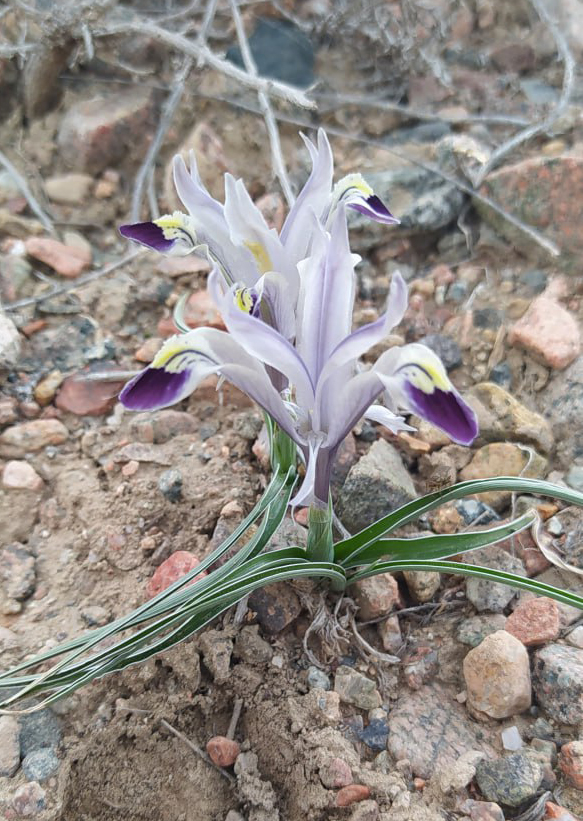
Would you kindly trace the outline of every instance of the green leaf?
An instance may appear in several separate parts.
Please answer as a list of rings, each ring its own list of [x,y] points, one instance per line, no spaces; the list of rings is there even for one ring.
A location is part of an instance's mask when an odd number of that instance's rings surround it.
[[[396,560],[392,561],[382,562],[366,568],[348,578],[348,585],[370,576],[387,572],[402,571],[434,571],[483,578],[493,582],[501,583],[516,588],[528,590],[542,596],[553,598],[559,602],[573,606],[583,610],[583,597],[571,592],[531,579],[523,577],[510,573],[489,568],[450,561]]]
[[[516,477],[498,477],[491,479],[469,480],[422,497],[404,505],[353,536],[335,544],[335,561],[342,562],[356,550],[369,545],[385,535],[449,501],[478,493],[493,491],[505,491],[531,493],[545,495],[583,507],[583,494],[576,491],[541,480]]]
[[[356,551],[340,563],[347,569],[371,563],[383,558],[395,558],[431,560],[453,556],[481,548],[503,540],[532,525],[538,518],[536,512],[529,511],[522,516],[510,522],[493,528],[462,533],[450,534],[426,535],[400,539],[381,539]]]

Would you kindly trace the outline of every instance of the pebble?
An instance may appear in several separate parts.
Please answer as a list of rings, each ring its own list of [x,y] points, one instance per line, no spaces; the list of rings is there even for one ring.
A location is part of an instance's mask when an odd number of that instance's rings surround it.
[[[583,650],[576,648],[553,643],[536,652],[533,661],[533,685],[538,704],[554,719],[569,725],[577,725],[583,721]]]
[[[374,620],[389,614],[399,603],[399,592],[397,582],[389,572],[369,577],[357,582],[353,587],[354,598],[359,608],[359,617],[361,621]]]
[[[279,633],[292,624],[301,613],[302,607],[299,597],[287,582],[278,582],[253,592],[249,598],[249,608],[255,612],[257,620],[266,632],[272,635]]]
[[[63,175],[51,177],[45,180],[44,184],[46,192],[50,200],[58,204],[71,205],[80,205],[86,198],[90,190],[93,183],[93,177],[87,174],[77,173],[71,173]]]
[[[99,605],[88,605],[81,610],[81,617],[88,627],[95,627],[104,626],[110,619],[110,611],[106,608]]]
[[[59,445],[67,441],[69,433],[63,423],[56,419],[39,419],[18,424],[8,428],[0,435],[0,456],[7,458],[20,458],[28,452],[36,452],[49,445]]]
[[[18,720],[15,717],[6,715],[0,715],[0,777],[12,777],[18,770],[20,763],[20,751],[19,728]]]
[[[345,703],[351,704],[361,709],[368,710],[379,707],[381,703],[381,698],[376,686],[375,682],[350,667],[342,665],[337,670],[335,675],[334,690],[339,696],[341,701]]]
[[[0,429],[13,424],[18,419],[17,410],[17,406],[18,404],[16,399],[12,397],[0,398]]]
[[[308,35],[296,25],[286,20],[260,18],[249,38],[249,47],[260,75],[284,82],[305,89],[314,82],[314,64],[315,60],[314,47]],[[227,52],[226,58],[244,69],[244,63],[238,46],[231,46]]]
[[[146,588],[146,594],[148,598],[152,598],[168,588],[172,584],[197,567],[200,563],[199,559],[195,557],[192,553],[185,551],[175,551],[156,569]],[[207,575],[206,570],[194,577],[190,584]]]
[[[562,370],[577,358],[581,349],[580,332],[576,318],[556,301],[543,293],[534,300],[527,311],[509,330],[508,341],[510,345],[524,349],[536,360],[549,367]]]
[[[49,404],[54,397],[57,390],[62,383],[64,378],[60,370],[54,370],[38,382],[34,389],[34,396],[39,405],[43,407]]]
[[[560,633],[560,612],[557,604],[553,599],[543,597],[521,601],[506,621],[505,630],[515,636],[527,647],[539,646],[558,638]]]
[[[463,805],[463,810],[469,812],[470,821],[505,821],[505,817],[503,812],[499,805],[493,802],[488,802],[471,800],[467,800]]]
[[[11,460],[6,463],[2,472],[2,486],[7,489],[24,489],[38,492],[43,489],[44,483],[42,479],[31,465],[27,461]]]
[[[539,478],[544,475],[548,464],[546,459],[535,452],[527,453],[516,444],[508,442],[497,442],[480,447],[474,454],[471,461],[459,474],[462,481],[500,476],[522,476],[532,478]],[[511,496],[510,492],[502,492],[498,491],[480,494],[482,503],[501,511],[508,503]]]
[[[134,358],[139,362],[146,364],[151,363],[154,359],[163,343],[162,339],[158,337],[151,337],[144,342],[137,350],[134,355]]]
[[[17,789],[12,800],[12,806],[17,815],[23,817],[30,817],[35,815],[43,810],[45,806],[46,791],[37,782],[33,781],[23,785]]]
[[[165,498],[172,503],[178,502],[182,496],[183,478],[179,469],[171,468],[161,474],[158,480],[158,488]]]
[[[236,638],[234,649],[234,655],[249,664],[256,665],[261,665],[270,662],[275,663],[276,658],[273,654],[273,650],[270,644],[259,635],[259,625],[248,625],[241,628]]]
[[[377,628],[381,641],[384,650],[391,654],[395,654],[400,650],[403,645],[403,638],[401,632],[399,620],[397,615],[393,615],[378,624]]]
[[[572,741],[562,746],[559,756],[559,766],[565,778],[566,783],[578,790],[583,790],[583,741]]]
[[[501,759],[482,759],[478,764],[476,770],[476,779],[481,792],[490,801],[512,807],[518,807],[536,795],[543,778],[544,773],[542,763],[529,752],[516,752]]]
[[[326,691],[330,690],[331,685],[329,677],[321,670],[314,666],[309,666],[307,673],[307,682],[310,689],[317,689]]]
[[[111,93],[106,96],[97,96],[74,103],[66,112],[61,121],[57,141],[60,155],[68,166],[90,174],[97,174],[126,157],[129,149],[136,162],[143,156],[156,114],[152,93],[148,88],[135,86],[128,90]]]
[[[230,667],[233,650],[233,642],[229,637],[217,630],[213,629],[206,631],[201,637],[200,643],[204,662],[213,677],[214,681],[219,684],[223,683],[230,677]]]
[[[512,371],[507,362],[502,362],[493,366],[489,374],[489,380],[505,389],[509,389],[512,384]]]
[[[48,746],[31,752],[22,760],[22,769],[28,781],[43,782],[58,770],[60,762],[54,750]]]
[[[457,635],[457,639],[462,643],[472,647],[476,647],[489,635],[505,628],[506,618],[503,614],[491,614],[486,615],[480,615],[471,617],[462,621],[458,628]]]
[[[483,525],[498,521],[500,521],[500,515],[489,506],[477,499],[467,498],[469,499],[458,500],[455,504],[455,508],[462,518],[464,524],[471,525],[479,519],[479,524]]]
[[[583,466],[579,465],[572,465],[569,470],[565,478],[566,483],[572,488],[580,492],[583,492]]]
[[[557,445],[557,453],[562,463],[570,466],[574,460],[583,455],[581,444],[583,433],[583,356],[580,356],[569,366],[563,371],[554,374],[545,389],[545,406],[556,437]]]
[[[371,447],[368,453],[351,468],[339,496],[337,513],[350,532],[357,532],[366,527],[403,504],[417,497],[415,487],[398,451],[384,440],[377,440]]]
[[[61,730],[59,720],[52,710],[47,708],[20,716],[20,736],[21,754],[24,759],[30,753],[43,748],[57,748],[61,739]]]
[[[327,761],[321,766],[319,771],[320,779],[325,788],[334,789],[346,787],[353,783],[353,777],[351,769],[347,762],[340,758],[336,757]]]
[[[29,256],[46,264],[57,273],[67,278],[76,278],[90,266],[92,260],[90,254],[80,248],[66,245],[56,239],[37,237],[30,237],[25,244],[26,252]]]
[[[442,361],[447,370],[450,370],[459,367],[463,361],[461,351],[457,342],[454,338],[445,334],[431,334],[420,339],[419,342],[425,345],[435,352]]]
[[[505,442],[509,440],[534,446],[539,453],[546,454],[552,450],[554,440],[551,426],[546,418],[523,405],[502,387],[490,382],[484,382],[473,386],[467,393],[465,397],[477,414],[480,428],[480,439],[489,442]]]
[[[467,693],[467,704],[469,712],[476,717],[481,718],[485,716],[498,719],[509,717],[527,710],[530,706],[532,699],[529,658],[524,645],[513,636],[504,631],[499,631],[486,637],[479,646],[471,650],[464,659],[463,672]]]
[[[162,444],[177,436],[196,433],[197,423],[191,414],[170,409],[166,409],[147,417],[139,417],[131,421],[130,430],[138,441],[149,444]]]
[[[343,787],[339,790],[336,796],[336,806],[341,807],[345,807],[370,798],[370,788],[364,785],[352,784],[351,785]]]
[[[64,379],[56,396],[55,405],[62,410],[80,416],[101,416],[110,412],[117,400],[117,395],[123,386],[125,381],[115,381],[112,373],[112,381],[93,381],[84,372],[80,372]]]
[[[358,735],[359,739],[371,749],[378,752],[386,749],[388,737],[388,725],[386,715],[383,717],[371,718],[368,724]]]
[[[22,339],[15,324],[5,313],[0,306],[0,372],[4,370],[12,370],[17,364],[20,356],[22,344]]]
[[[507,585],[476,577],[471,577],[466,580],[466,594],[468,599],[478,611],[502,612],[516,594],[515,590]],[[464,556],[465,563],[490,567],[520,576],[526,576],[525,568],[521,560],[512,556],[501,547],[493,545],[486,548],[482,548]]]
[[[469,785],[475,776],[477,763],[484,757],[484,752],[470,750],[457,758],[454,762],[446,761],[436,770],[435,775],[439,784],[441,791],[446,794],[459,792]]]
[[[570,632],[565,638],[570,645],[579,649],[583,649],[583,625],[580,625]]]
[[[580,821],[566,809],[551,802],[547,802],[545,807],[546,811],[544,817],[544,821],[567,821]]]
[[[240,744],[234,740],[221,736],[215,736],[208,741],[206,745],[206,750],[214,764],[220,767],[229,767],[234,764],[241,750]]]
[[[431,601],[439,589],[441,581],[441,576],[439,572],[429,571],[404,571],[404,577],[408,588],[414,600],[419,603],[425,603]]]
[[[26,549],[23,545],[16,543],[6,547],[0,554],[0,579],[3,579],[5,592],[8,597],[17,601],[22,601],[29,597],[34,592],[36,584],[35,558]]]
[[[504,729],[501,734],[501,737],[503,748],[508,751],[515,751],[520,750],[523,746],[523,740],[517,727],[514,725]]]

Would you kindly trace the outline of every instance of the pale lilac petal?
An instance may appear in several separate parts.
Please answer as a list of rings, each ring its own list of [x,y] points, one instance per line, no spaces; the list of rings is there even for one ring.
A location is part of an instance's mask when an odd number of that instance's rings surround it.
[[[297,492],[290,502],[292,507],[303,506],[309,506],[315,499],[314,489],[315,485],[318,457],[318,453],[322,443],[309,442],[308,449],[304,448],[306,455],[306,472],[303,480]]]
[[[355,290],[354,263],[359,259],[350,253],[347,225],[344,208],[340,207],[336,215],[329,237],[318,223],[313,229],[318,239],[312,255],[299,264],[301,283],[298,310],[299,321],[297,347],[300,355],[306,363],[314,385],[331,354],[339,344],[350,332]]]
[[[270,272],[263,277],[256,285],[262,294],[262,302],[267,306],[268,317],[266,321],[279,331],[282,336],[290,342],[296,337],[296,315],[295,306],[292,296],[292,290],[286,278],[281,274]]]
[[[465,445],[472,444],[478,433],[478,425],[476,415],[452,384],[441,361],[432,350],[421,344],[416,343],[389,351],[381,357],[374,367],[395,404],[400,407],[414,413],[435,425],[448,434],[453,441]]]
[[[375,422],[384,426],[392,433],[397,434],[404,431],[414,431],[415,428],[407,424],[402,417],[397,415],[385,407],[379,404],[373,404],[364,412],[364,418]]]
[[[384,390],[383,382],[375,372],[371,370],[354,375],[344,371],[342,383],[339,379],[337,388],[331,391],[327,390],[321,391],[316,409],[320,420],[320,429],[327,432],[325,445],[330,448],[338,446]],[[332,380],[336,385],[336,379]]]
[[[286,250],[296,262],[306,257],[310,250],[310,244],[312,236],[312,227],[311,214],[315,214],[320,219],[325,212],[329,202],[333,179],[333,159],[331,149],[326,135],[323,129],[318,130],[318,148],[316,149],[312,142],[302,134],[302,137],[310,153],[312,161],[312,170],[306,183],[300,192],[286,219],[280,235]]]

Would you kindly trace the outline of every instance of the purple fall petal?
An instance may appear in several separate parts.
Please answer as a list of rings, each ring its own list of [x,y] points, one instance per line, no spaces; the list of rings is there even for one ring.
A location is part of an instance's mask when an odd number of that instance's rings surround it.
[[[165,253],[169,252],[175,244],[175,239],[169,240],[165,238],[163,230],[153,222],[143,222],[139,223],[122,225],[118,228],[121,235],[128,239],[133,240],[147,247],[160,252]]]
[[[148,367],[126,384],[119,395],[120,402],[129,410],[138,411],[155,410],[175,404],[189,394],[188,388],[189,374],[187,370],[179,373],[172,373],[160,368]]]
[[[478,425],[475,413],[454,389],[445,391],[435,387],[432,393],[427,393],[406,381],[403,385],[403,391],[407,398],[410,407],[415,413],[438,427],[448,434],[453,441],[463,445],[471,445],[478,433]]]
[[[399,224],[399,220],[392,215],[381,200],[377,195],[373,194],[366,198],[362,198],[353,202],[348,202],[349,207],[378,222],[390,225]]]

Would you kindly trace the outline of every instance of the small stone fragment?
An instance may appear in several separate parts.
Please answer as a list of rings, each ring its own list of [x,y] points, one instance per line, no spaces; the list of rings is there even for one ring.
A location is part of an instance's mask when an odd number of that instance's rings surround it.
[[[0,715],[0,778],[11,777],[18,771],[20,763],[20,751],[19,728],[18,722],[15,717],[6,715]]]
[[[529,708],[532,700],[528,652],[520,641],[505,631],[499,631],[486,637],[479,646],[471,650],[464,659],[463,670],[468,696],[467,706],[471,714],[479,718],[484,715],[498,719],[512,716]]]
[[[389,572],[368,577],[358,582],[353,586],[354,597],[359,609],[359,618],[363,621],[374,620],[390,613],[399,603],[399,592],[397,582]]]
[[[241,628],[235,641],[234,655],[249,664],[255,665],[259,665],[267,663],[273,659],[273,650],[270,644],[259,635],[259,629],[258,625],[249,625]]]
[[[310,689],[318,689],[326,691],[330,690],[331,685],[329,677],[321,670],[314,666],[310,666],[308,669],[307,678],[307,682]]]
[[[441,573],[432,571],[405,571],[404,575],[407,586],[415,602],[424,603],[431,601],[439,589],[441,580]]]
[[[7,428],[0,436],[0,456],[7,458],[20,458],[28,452],[36,452],[48,445],[61,445],[68,439],[69,434],[67,428],[58,419],[39,419],[26,422]]]
[[[544,821],[580,821],[566,809],[551,802],[547,802],[545,808]]]
[[[559,756],[559,765],[567,784],[579,790],[583,790],[583,741],[572,741],[562,746]]]
[[[505,821],[505,817],[503,812],[499,805],[493,802],[489,802],[469,800],[463,803],[463,811],[469,811],[470,817],[470,821]]]
[[[57,390],[63,381],[63,374],[58,370],[54,370],[37,383],[34,390],[34,396],[39,405],[43,407],[50,404]]]
[[[70,246],[51,238],[31,237],[25,243],[26,252],[29,256],[46,264],[57,273],[67,278],[76,278],[90,266],[92,259],[90,254],[78,247]]]
[[[231,639],[219,631],[212,629],[206,631],[201,637],[200,642],[204,663],[211,673],[216,683],[220,684],[226,681],[230,674],[230,666],[233,649],[233,643]]]
[[[381,709],[377,709],[370,712],[368,725],[358,734],[359,739],[371,749],[375,751],[381,751],[386,749],[388,737],[388,730],[387,715],[385,711]]]
[[[14,489],[19,490],[24,489],[38,492],[42,490],[44,483],[42,479],[35,470],[28,462],[16,460],[11,460],[6,463],[2,472],[2,486],[7,489]]]
[[[17,815],[23,817],[30,817],[35,815],[44,809],[46,792],[37,782],[33,781],[19,787],[15,793],[12,802],[12,806]]]
[[[146,593],[149,599],[156,596],[186,574],[195,569],[200,563],[199,559],[187,551],[175,551],[156,569],[146,588]],[[207,575],[206,570],[194,577],[190,584]]]
[[[86,373],[80,372],[66,378],[62,383],[55,400],[55,405],[62,410],[80,416],[99,416],[104,415],[110,411],[117,401],[117,396],[124,383],[120,381],[95,381],[90,379]]]
[[[337,757],[329,760],[320,768],[319,773],[321,782],[326,788],[333,789],[349,786],[353,783],[353,778],[351,768],[343,759]]]
[[[533,664],[533,686],[538,703],[552,718],[569,725],[577,725],[583,721],[583,650],[558,644],[550,644],[535,653]]]
[[[339,667],[336,672],[334,688],[340,697],[341,701],[351,704],[361,709],[369,710],[379,707],[381,703],[381,698],[376,686],[375,682],[353,669],[344,665]]]
[[[579,649],[583,649],[583,625],[579,625],[579,626],[572,630],[565,638],[570,645]]]
[[[21,337],[16,326],[12,320],[0,307],[0,372],[12,370],[16,365],[20,356],[22,343]]]
[[[443,762],[435,772],[441,791],[446,794],[459,792],[469,785],[475,776],[477,763],[484,757],[484,753],[480,751],[469,751],[460,756],[455,762]]]
[[[505,630],[515,636],[527,647],[538,646],[557,639],[560,632],[560,615],[558,606],[555,600],[549,598],[541,597],[520,602],[516,608],[506,621]]]
[[[514,724],[513,726],[504,729],[501,734],[502,743],[505,750],[513,752],[523,748],[523,742],[519,730]]]
[[[388,653],[395,654],[400,650],[403,645],[403,640],[400,627],[399,619],[397,615],[393,615],[378,624],[377,628],[382,644],[384,650]]]
[[[403,673],[405,681],[410,688],[416,690],[420,689],[422,685],[431,681],[436,675],[439,669],[439,663],[437,651],[433,648],[429,646],[420,646],[409,651],[403,659]]]
[[[36,584],[35,558],[21,544],[15,543],[5,548],[0,554],[0,577],[4,582],[4,589],[8,597],[17,601],[23,601],[33,594]]]
[[[144,342],[135,352],[134,357],[137,361],[146,364],[151,363],[157,354],[163,343],[163,339],[156,337],[151,337]]]
[[[466,593],[468,599],[478,611],[486,611],[501,612],[510,602],[516,594],[515,590],[509,586],[476,577],[471,577],[466,580]],[[512,556],[497,544],[471,552],[464,557],[464,561],[468,564],[479,565],[493,568],[522,576],[526,575],[522,561]]]
[[[581,345],[580,332],[576,318],[545,292],[534,300],[527,311],[509,330],[508,339],[509,344],[525,349],[538,361],[551,368],[564,369],[579,356]]]
[[[338,792],[336,798],[336,806],[341,807],[346,807],[358,802],[364,801],[370,797],[370,788],[363,785],[352,784],[341,788]]]
[[[105,625],[110,620],[110,613],[108,609],[99,605],[89,605],[84,607],[81,613],[81,617],[88,627],[97,627]]]
[[[535,452],[528,453],[517,445],[509,442],[497,442],[483,446],[478,449],[473,456],[471,461],[460,473],[460,480],[484,479],[499,476],[523,476],[529,478],[539,478],[544,475],[547,467],[547,460]],[[497,510],[502,510],[510,500],[510,492],[495,491],[480,494],[481,501]]]
[[[163,495],[172,503],[178,502],[182,496],[183,478],[181,473],[178,469],[172,468],[160,474],[158,482],[158,488]]]
[[[233,765],[240,752],[241,748],[238,742],[222,736],[216,736],[207,741],[206,750],[214,764],[220,767],[229,767]]]
[[[79,205],[85,200],[93,183],[93,177],[87,174],[78,173],[71,173],[63,175],[52,177],[44,181],[45,189],[50,200],[58,204],[71,205]]]
[[[20,734],[21,754],[24,758],[34,751],[44,748],[57,748],[61,739],[61,730],[59,720],[51,709],[46,708],[37,712],[21,715],[20,720]]]
[[[531,754],[527,752],[516,752],[504,758],[491,760],[483,758],[477,765],[476,772],[476,779],[481,792],[490,801],[516,808],[535,796],[542,781],[544,772],[542,763]]]
[[[30,781],[43,782],[57,771],[59,767],[59,760],[54,750],[48,746],[31,752],[22,760],[22,769],[26,778]]]
[[[282,631],[296,620],[302,609],[299,597],[287,582],[279,582],[253,592],[249,598],[249,607],[256,615],[258,621],[265,631],[273,635]]]

